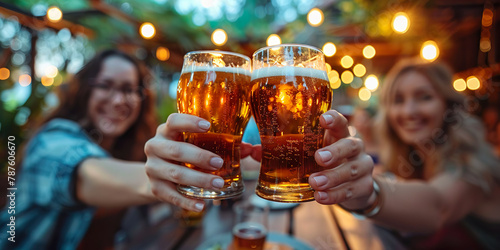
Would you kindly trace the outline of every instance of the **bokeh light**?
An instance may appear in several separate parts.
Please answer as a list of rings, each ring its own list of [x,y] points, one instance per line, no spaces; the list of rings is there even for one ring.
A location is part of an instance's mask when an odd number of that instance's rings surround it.
[[[24,87],[29,86],[31,83],[31,76],[27,74],[23,74],[19,76],[19,84]]]
[[[54,22],[59,22],[62,18],[62,12],[59,8],[54,6],[55,7],[50,7],[47,11],[47,17],[49,21]]]
[[[339,77],[339,73],[335,70],[331,70],[328,74],[328,76],[330,83],[336,82],[340,79]]]
[[[50,78],[55,78],[58,73],[58,68],[53,65],[48,65],[45,69],[45,76],[46,76]]]
[[[140,33],[142,37],[146,39],[150,39],[154,37],[156,32],[156,30],[153,24],[148,22],[144,22],[140,27]]]
[[[222,29],[216,29],[212,34],[211,39],[214,44],[218,46],[220,46],[224,45],[227,41],[227,33]]]
[[[370,59],[374,57],[376,53],[376,52],[375,48],[371,45],[366,45],[363,49],[363,56],[368,59]]]
[[[270,46],[277,45],[281,44],[281,38],[276,34],[272,34],[267,38],[266,42],[267,46]]]
[[[10,70],[7,68],[0,68],[0,80],[5,80],[9,78],[10,76]]]
[[[453,86],[455,90],[460,92],[465,90],[467,87],[466,83],[464,79],[460,78],[461,79],[457,79],[453,82]]]
[[[426,60],[430,61],[434,61],[439,55],[439,49],[435,41],[430,40],[423,43],[421,51],[421,57]]]
[[[353,64],[354,63],[353,58],[347,55],[341,58],[341,66],[345,68],[350,68]]]
[[[355,76],[360,77],[364,76],[366,73],[366,67],[362,64],[356,64],[353,69],[353,72]]]
[[[159,47],[158,47],[156,51],[156,55],[157,59],[161,61],[165,61],[169,59],[170,55],[170,53],[169,49],[161,46]]]
[[[332,42],[329,42],[325,43],[323,47],[323,51],[325,55],[325,56],[330,57],[334,55],[335,55],[336,51],[336,46]]]
[[[371,91],[364,87],[363,87],[359,89],[358,95],[360,99],[360,100],[364,101],[368,101],[371,97]]]
[[[322,24],[324,20],[324,16],[323,12],[319,9],[318,8],[314,8],[310,10],[307,16],[307,20],[310,25],[314,27],[316,27]]]
[[[354,76],[352,72],[348,70],[344,71],[341,75],[342,82],[344,82],[346,84],[348,84],[352,82],[354,78]]]
[[[471,90],[476,90],[480,88],[480,83],[479,79],[475,76],[471,76],[469,77],[468,77],[466,82],[467,84],[467,88]]]
[[[364,84],[367,89],[371,91],[376,91],[379,86],[379,82],[377,76],[373,75],[369,75],[365,80],[365,82]]]
[[[42,85],[47,86],[51,86],[54,82],[54,78],[48,77],[47,76],[43,76],[41,79],[41,81]]]
[[[395,32],[399,33],[403,33],[407,32],[410,26],[410,20],[407,14],[403,12],[399,12],[395,14],[395,15],[392,22],[392,27]]]

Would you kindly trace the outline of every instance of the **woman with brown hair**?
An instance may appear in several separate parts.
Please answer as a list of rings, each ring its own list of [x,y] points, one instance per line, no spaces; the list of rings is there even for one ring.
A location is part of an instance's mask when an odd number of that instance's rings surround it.
[[[347,138],[339,140],[323,149],[318,150],[316,159],[319,164],[332,169],[313,174],[310,179],[310,183],[316,191],[316,201],[325,204],[338,203],[349,211],[369,217],[378,224],[407,233],[412,248],[436,249],[449,248],[457,249],[474,248],[500,249],[500,243],[500,172],[500,161],[494,154],[491,146],[485,140],[484,129],[478,119],[466,113],[464,106],[466,99],[452,88],[452,72],[444,65],[436,62],[432,63],[412,59],[400,62],[389,73],[382,89],[378,126],[381,160],[381,164],[393,174],[391,178],[376,177],[374,182],[371,172],[373,162],[352,160],[365,157],[362,141]],[[332,124],[343,124],[345,119],[333,111],[323,114],[324,121],[330,120]]]
[[[119,224],[120,210],[128,206],[149,203],[157,200],[150,190],[149,182],[144,170],[144,163],[146,159],[143,148],[147,140],[153,136],[157,125],[155,115],[153,96],[147,82],[147,73],[144,66],[125,53],[114,50],[107,50],[95,56],[72,78],[62,96],[60,105],[43,123],[26,145],[16,184],[17,189],[15,193],[16,203],[15,209],[9,209],[8,205],[0,215],[1,232],[0,249],[65,249],[88,248],[88,242],[98,243],[97,247],[104,248],[113,242],[112,232]],[[94,226],[108,224],[111,233],[105,237],[105,243],[99,242],[103,237],[93,238],[91,233]],[[5,226],[14,220],[15,227]],[[106,234],[102,227],[97,235]]]

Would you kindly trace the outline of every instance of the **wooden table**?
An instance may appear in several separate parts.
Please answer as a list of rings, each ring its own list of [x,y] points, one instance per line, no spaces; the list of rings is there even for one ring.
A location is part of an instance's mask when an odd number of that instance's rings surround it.
[[[309,245],[314,249],[323,250],[337,249],[341,250],[360,249],[405,249],[398,241],[388,233],[379,229],[368,220],[360,220],[336,206],[324,206],[313,201],[303,203],[291,209],[271,210],[269,220],[269,232],[289,235]],[[194,250],[201,244],[222,234],[230,233],[233,223],[233,212],[231,206],[235,201],[231,200],[210,202],[202,221],[197,227],[189,227],[185,225],[179,215],[179,209],[165,204],[158,204],[154,206],[144,206],[130,210],[124,221],[124,228],[116,237],[116,249],[169,249]],[[247,199],[254,191],[255,181],[245,181],[246,189],[245,194],[239,199]]]

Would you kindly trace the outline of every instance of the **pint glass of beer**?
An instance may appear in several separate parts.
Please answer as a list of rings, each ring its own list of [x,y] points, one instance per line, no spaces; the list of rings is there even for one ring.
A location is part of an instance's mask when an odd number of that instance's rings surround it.
[[[240,163],[240,148],[242,135],[251,115],[250,106],[250,79],[251,63],[250,58],[236,53],[217,51],[194,51],[185,55],[182,71],[177,90],[177,106],[179,113],[194,115],[205,119],[211,123],[210,129],[205,133],[184,133],[184,141],[210,151],[220,156],[224,161],[224,165],[217,171],[207,171],[185,162],[186,167],[221,176],[225,182],[224,187],[218,190],[210,190],[191,186],[181,185],[177,187],[178,191],[184,195],[204,199],[223,199],[240,195],[244,190],[244,185],[241,178]]]
[[[307,182],[310,174],[323,170],[314,160],[315,151],[323,146],[324,129],[320,125],[319,121],[320,115],[329,110],[331,105],[332,95],[327,76],[324,55],[320,50],[310,46],[290,44],[283,44],[259,49],[253,55],[252,90],[251,102],[253,114],[257,123],[262,143],[262,159],[258,185],[256,189],[257,195],[265,199],[282,202],[298,202],[314,200],[314,191]]]

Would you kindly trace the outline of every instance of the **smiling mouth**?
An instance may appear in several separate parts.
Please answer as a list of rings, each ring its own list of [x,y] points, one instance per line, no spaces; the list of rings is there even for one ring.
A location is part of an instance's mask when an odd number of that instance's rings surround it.
[[[410,121],[404,122],[401,124],[401,128],[405,129],[403,130],[414,132],[412,131],[417,131],[424,127],[426,123],[424,121],[418,120],[420,121]]]

